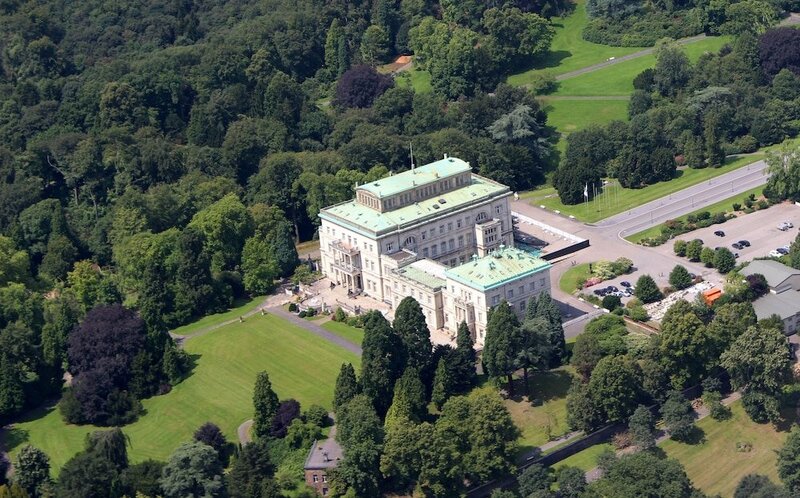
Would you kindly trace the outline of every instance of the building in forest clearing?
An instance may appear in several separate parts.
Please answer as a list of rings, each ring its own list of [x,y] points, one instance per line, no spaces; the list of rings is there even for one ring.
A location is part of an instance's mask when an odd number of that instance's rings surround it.
[[[396,306],[406,296],[414,297],[422,306],[429,328],[455,332],[461,321],[467,321],[477,345],[483,344],[488,309],[505,299],[521,314],[530,298],[550,289],[549,263],[529,253],[513,247],[514,240],[510,203],[512,193],[508,187],[473,173],[469,164],[459,159],[446,157],[444,159],[357,187],[354,199],[321,210],[319,235],[322,273],[334,282],[355,293],[362,293]]]

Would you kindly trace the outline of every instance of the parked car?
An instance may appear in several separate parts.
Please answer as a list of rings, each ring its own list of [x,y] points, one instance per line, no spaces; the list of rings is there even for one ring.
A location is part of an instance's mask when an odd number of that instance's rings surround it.
[[[632,286],[630,282],[626,281],[622,281],[621,283],[620,281],[620,285],[624,287],[629,288]]]
[[[777,226],[778,229],[782,231],[786,231],[793,227],[792,223],[788,221],[784,221]]]
[[[732,247],[735,249],[740,250],[745,246],[743,246],[738,242],[736,242],[732,244]]]
[[[775,250],[782,255],[785,255],[789,253],[789,249],[785,247],[780,247]]]
[[[780,257],[782,254],[776,249],[771,251],[770,250],[769,256],[772,257]]]
[[[750,247],[751,245],[751,243],[749,241],[745,240],[741,240],[737,242],[743,247]]]
[[[719,237],[723,237],[725,236],[725,232],[721,230],[718,230],[714,232],[714,236],[715,235]]]

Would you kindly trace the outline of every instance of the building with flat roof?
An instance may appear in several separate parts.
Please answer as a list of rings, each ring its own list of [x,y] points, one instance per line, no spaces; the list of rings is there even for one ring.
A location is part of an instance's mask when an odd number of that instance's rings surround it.
[[[467,321],[478,345],[484,342],[487,309],[505,299],[521,312],[528,298],[550,288],[549,263],[515,248],[510,203],[512,193],[508,187],[473,173],[469,164],[459,159],[446,157],[444,159],[357,187],[354,199],[321,210],[319,235],[322,272],[334,282],[355,293],[362,293],[396,306],[407,295],[421,303],[429,328],[455,332],[462,321]]]
[[[784,332],[788,335],[796,333],[800,324],[800,271],[773,260],[754,260],[741,270],[742,275],[749,276],[755,274],[760,274],[764,276],[770,289],[769,293],[754,301],[753,304],[756,315],[759,320],[768,318],[775,315],[780,317],[784,325]]]

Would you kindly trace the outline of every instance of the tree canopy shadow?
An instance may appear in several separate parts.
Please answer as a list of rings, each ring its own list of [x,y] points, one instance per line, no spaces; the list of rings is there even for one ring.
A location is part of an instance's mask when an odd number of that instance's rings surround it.
[[[678,440],[680,442],[691,445],[695,445],[702,444],[706,442],[706,438],[705,431],[701,428],[695,425],[691,430],[687,436]]]
[[[29,440],[29,431],[12,426],[0,430],[0,451],[10,451],[28,442]]]

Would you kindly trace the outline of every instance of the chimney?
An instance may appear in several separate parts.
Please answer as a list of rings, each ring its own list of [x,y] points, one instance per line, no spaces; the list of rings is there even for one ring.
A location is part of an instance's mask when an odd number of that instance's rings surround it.
[[[323,457],[323,460],[326,462],[330,461],[330,459],[327,451],[323,451],[322,453]]]

